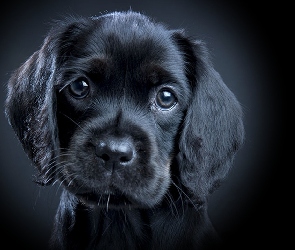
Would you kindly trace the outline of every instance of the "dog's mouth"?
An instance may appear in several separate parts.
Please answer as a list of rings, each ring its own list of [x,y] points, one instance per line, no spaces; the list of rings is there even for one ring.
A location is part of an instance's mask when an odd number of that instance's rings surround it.
[[[76,194],[80,201],[86,205],[91,206],[99,207],[100,208],[113,209],[132,208],[139,207],[139,204],[130,198],[125,195],[116,192],[114,193],[102,194],[90,193],[92,192],[88,193]]]

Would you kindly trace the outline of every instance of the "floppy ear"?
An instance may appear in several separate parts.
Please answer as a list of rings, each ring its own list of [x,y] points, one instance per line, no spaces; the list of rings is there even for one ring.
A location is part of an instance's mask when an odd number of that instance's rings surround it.
[[[5,107],[5,112],[8,119],[23,147],[29,157],[40,172],[39,180],[35,180],[41,184],[49,184],[51,172],[49,170],[51,162],[57,152],[58,145],[55,114],[55,95],[54,91],[55,55],[52,41],[48,36],[40,50],[36,52],[19,68],[12,75],[8,83],[8,92]]]
[[[205,46],[200,42],[192,42],[180,32],[175,32],[174,38],[183,54],[186,65],[186,74],[192,88],[193,95],[187,111],[182,131],[180,136],[179,147],[180,152],[177,157],[179,162],[181,178],[182,183],[191,193],[198,200],[205,201],[208,194],[212,192],[226,176],[233,162],[235,154],[242,144],[244,139],[244,129],[242,119],[242,108],[234,95],[224,83],[219,74],[215,71],[209,58]]]
[[[55,161],[59,153],[59,145],[56,115],[56,90],[55,88],[57,79],[55,79],[58,74],[57,70],[66,59],[70,56],[72,49],[77,39],[90,20],[88,19],[73,17],[69,17],[53,26],[45,39],[41,48],[37,51],[19,68],[12,75],[8,83],[8,92],[5,104],[5,112],[8,119],[16,134],[21,142],[24,149],[27,154],[37,168],[39,172],[36,182],[42,185],[49,185],[54,179],[54,172]]]

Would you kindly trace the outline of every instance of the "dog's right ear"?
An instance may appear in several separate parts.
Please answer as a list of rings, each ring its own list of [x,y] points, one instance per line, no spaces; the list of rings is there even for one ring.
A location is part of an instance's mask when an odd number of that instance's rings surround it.
[[[54,47],[51,37],[47,37],[44,42],[40,50],[35,52],[26,62],[13,73],[8,83],[8,92],[5,104],[5,112],[10,124],[14,130],[24,149],[28,156],[40,172],[40,180],[36,180],[42,184],[49,184],[51,174],[49,170],[52,159],[54,158],[58,148],[55,113],[54,77],[56,69]]]
[[[58,67],[67,56],[74,41],[71,39],[75,39],[81,30],[77,22],[68,20],[67,22],[59,24],[49,32],[40,49],[36,52],[12,74],[7,86],[8,90],[7,97],[5,104],[5,112],[10,124],[14,130],[24,149],[28,156],[39,171],[39,176],[35,181],[43,185],[47,185],[54,181],[54,172],[55,161],[59,148],[58,134],[56,120],[56,98],[55,94],[56,76],[56,72]]]

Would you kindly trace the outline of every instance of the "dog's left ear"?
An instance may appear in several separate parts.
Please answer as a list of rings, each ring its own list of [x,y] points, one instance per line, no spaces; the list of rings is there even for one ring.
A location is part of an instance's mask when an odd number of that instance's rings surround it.
[[[180,152],[177,157],[179,162],[181,179],[182,182],[197,200],[205,201],[208,195],[217,187],[227,174],[232,164],[235,154],[242,144],[244,139],[244,131],[241,106],[234,95],[224,83],[219,75],[213,67],[208,55],[205,45],[201,42],[196,42],[186,38],[183,32],[178,31],[173,33],[173,38],[183,55],[186,67],[186,77],[192,88],[193,95],[188,108],[180,136],[179,147]]]
[[[55,60],[54,45],[51,38],[47,36],[41,48],[37,51],[19,68],[12,75],[8,83],[8,92],[5,104],[5,112],[11,126],[12,126],[24,149],[30,159],[37,168],[40,174],[35,181],[43,185],[48,184],[52,181],[51,177],[50,166],[52,159],[54,159],[58,145],[55,116],[55,97],[54,88]]]

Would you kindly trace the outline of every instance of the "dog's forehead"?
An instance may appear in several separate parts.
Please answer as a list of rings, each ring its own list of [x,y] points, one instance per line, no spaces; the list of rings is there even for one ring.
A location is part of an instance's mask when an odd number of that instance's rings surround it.
[[[87,38],[87,46],[85,46],[86,54],[99,59],[105,59],[110,62],[115,63],[122,68],[131,68],[133,69],[148,64],[159,65],[167,71],[178,76],[183,74],[182,69],[184,68],[183,59],[178,47],[173,39],[173,31],[168,30],[165,26],[151,21],[146,17],[138,14],[122,15],[115,15],[107,16],[102,20],[96,20],[97,24]]]
[[[153,22],[146,17],[139,14],[128,14],[108,15],[95,19],[88,20],[82,24],[74,25],[75,29],[70,25],[70,31],[63,38],[64,43],[60,45],[60,58],[65,58],[62,62],[61,72],[63,77],[73,79],[85,75],[89,76],[94,82],[98,82],[102,85],[102,78],[108,83],[108,87],[115,85],[119,92],[121,87],[131,86],[134,90],[136,86],[147,90],[150,85],[146,85],[147,82],[154,84],[163,83],[159,81],[160,77],[173,80],[169,82],[176,82],[185,84],[186,80],[185,71],[185,60],[182,51],[174,37],[175,31],[168,29],[161,24]]]

